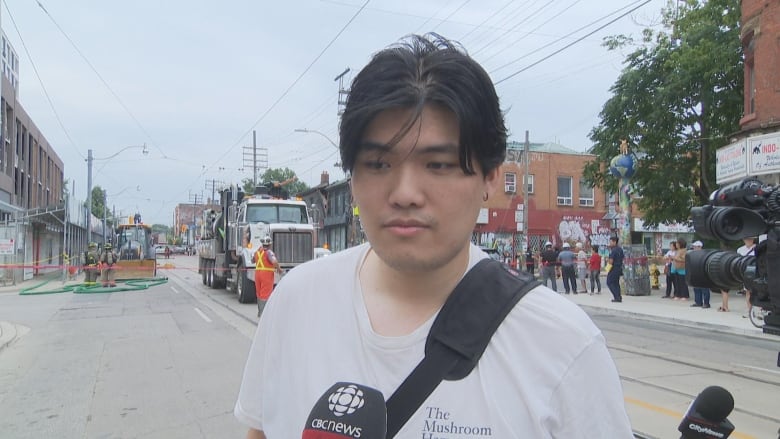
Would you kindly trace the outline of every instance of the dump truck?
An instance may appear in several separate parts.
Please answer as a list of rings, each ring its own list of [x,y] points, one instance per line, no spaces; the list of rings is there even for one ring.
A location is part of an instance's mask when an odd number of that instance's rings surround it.
[[[253,254],[262,246],[261,240],[268,235],[273,241],[272,248],[283,272],[276,274],[274,286],[283,275],[296,266],[314,258],[315,234],[305,201],[290,198],[284,186],[295,180],[290,179],[283,182],[270,182],[256,188],[253,194],[247,195],[235,185],[220,192],[220,210],[205,210],[201,232],[201,239],[198,243],[199,270],[203,284],[213,288],[226,288],[235,293],[242,304],[256,301],[254,278],[255,267],[252,259]]]

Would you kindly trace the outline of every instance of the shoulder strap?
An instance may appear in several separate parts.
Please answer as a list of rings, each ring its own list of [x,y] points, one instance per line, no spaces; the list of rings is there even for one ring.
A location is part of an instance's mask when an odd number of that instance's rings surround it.
[[[483,259],[472,268],[457,285],[444,304],[432,326],[426,342],[424,358],[387,401],[387,439],[392,438],[435,389],[443,379],[454,381],[465,378],[477,364],[495,331],[518,301],[529,291],[540,284],[528,275],[511,273],[500,263],[491,259]]]

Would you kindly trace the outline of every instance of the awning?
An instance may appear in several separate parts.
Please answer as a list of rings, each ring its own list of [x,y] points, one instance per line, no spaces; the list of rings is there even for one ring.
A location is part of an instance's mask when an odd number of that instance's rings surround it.
[[[618,218],[619,218],[619,214],[615,213],[606,213],[602,218],[602,220],[614,220]]]

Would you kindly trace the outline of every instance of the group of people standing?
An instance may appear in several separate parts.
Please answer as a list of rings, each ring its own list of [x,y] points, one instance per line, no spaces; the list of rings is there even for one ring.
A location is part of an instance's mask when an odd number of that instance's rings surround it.
[[[114,264],[118,261],[118,256],[114,251],[111,243],[106,243],[101,251],[96,243],[92,242],[88,244],[88,249],[84,254],[82,263],[83,263],[85,274],[85,283],[88,285],[96,285],[99,276],[102,287],[115,287],[116,285]]]
[[[666,276],[666,287],[665,294],[662,298],[685,301],[690,299],[689,290],[686,279],[686,269],[685,260],[687,252],[687,244],[685,238],[679,238],[671,243],[670,248],[664,256],[665,265],[664,272]],[[711,308],[710,301],[711,292],[709,288],[693,287],[694,293],[694,302],[691,307]],[[740,256],[755,255],[756,237],[743,238],[743,245],[736,250]],[[724,312],[729,312],[729,290],[721,290],[722,303],[717,311]],[[700,251],[703,247],[703,242],[696,241],[691,244],[691,251]],[[751,307],[749,290],[744,289],[739,292],[746,294],[748,313]]]
[[[550,281],[550,287],[557,292],[557,278],[561,278],[564,286],[564,294],[572,294],[588,293],[587,279],[589,279],[590,294],[601,294],[601,284],[602,258],[600,254],[598,245],[593,245],[589,254],[585,251],[581,242],[577,242],[573,251],[569,243],[563,243],[561,249],[554,248],[551,242],[547,240],[543,250],[535,256],[530,250],[526,254],[526,270],[533,275],[535,266],[539,264],[542,281],[546,286]],[[623,251],[618,245],[618,238],[613,236],[610,240],[610,251],[606,266],[607,277],[606,284],[613,296],[613,302],[622,302],[622,295],[619,283],[619,279],[623,272]]]

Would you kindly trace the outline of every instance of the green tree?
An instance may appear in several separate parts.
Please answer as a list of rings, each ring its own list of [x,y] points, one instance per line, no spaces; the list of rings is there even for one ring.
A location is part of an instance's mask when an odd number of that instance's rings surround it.
[[[106,208],[106,198],[105,193],[103,188],[99,186],[95,186],[92,188],[91,201],[91,208],[90,210],[93,215],[98,218],[103,218],[104,214],[109,213],[105,210]],[[106,215],[110,217],[110,214]]]
[[[670,1],[662,12],[663,30],[644,29],[641,45],[626,57],[624,69],[611,89],[612,96],[604,105],[600,115],[600,123],[589,133],[594,145],[590,151],[598,157],[585,165],[583,173],[586,181],[614,193],[619,183],[607,171],[611,159],[618,154],[619,139],[627,139],[635,157],[636,173],[632,179],[632,184],[646,223],[651,225],[687,220],[691,206],[705,203],[715,187],[715,150],[729,143],[728,136],[738,131],[743,107],[743,55],[739,36],[740,0],[686,0],[678,4]],[[624,36],[607,38],[605,45],[610,51],[627,47],[634,41]]]
[[[288,168],[269,168],[258,179],[258,185],[263,185],[270,182],[281,183],[293,178],[297,179],[289,183],[285,184],[284,188],[288,191],[291,196],[306,191],[310,187],[303,182],[298,180],[294,171]],[[244,178],[241,183],[244,191],[247,193],[254,193],[253,182],[251,178]]]

